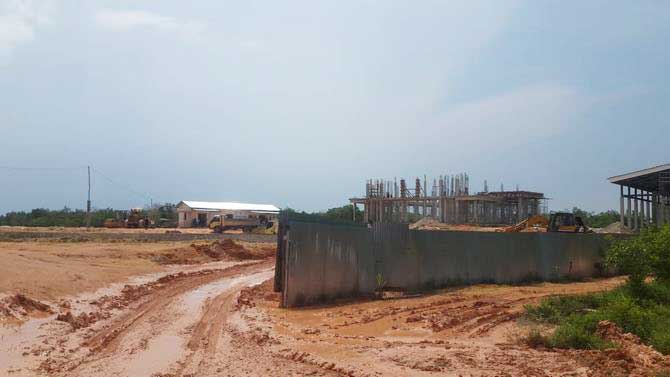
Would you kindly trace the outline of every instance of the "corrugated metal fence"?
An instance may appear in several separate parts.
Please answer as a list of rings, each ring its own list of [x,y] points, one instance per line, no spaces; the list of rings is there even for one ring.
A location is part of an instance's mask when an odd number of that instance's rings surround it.
[[[403,224],[375,224],[372,228],[294,221],[287,221],[286,226],[280,227],[275,286],[282,293],[282,305],[286,307],[308,305],[344,297],[372,295],[382,282],[386,289],[417,291],[457,284],[486,283],[517,283],[529,280],[547,280],[590,277],[602,273],[600,264],[607,241],[602,235],[592,234],[463,232],[425,231],[410,230]]]

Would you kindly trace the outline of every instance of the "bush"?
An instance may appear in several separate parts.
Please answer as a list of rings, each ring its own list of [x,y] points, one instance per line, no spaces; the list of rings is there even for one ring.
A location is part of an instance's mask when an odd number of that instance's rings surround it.
[[[547,336],[542,334],[539,329],[533,327],[529,333],[523,340],[529,346],[533,348],[537,348],[542,346],[547,347],[551,347],[549,339]]]
[[[607,342],[595,334],[598,322],[604,319],[601,313],[596,312],[592,312],[584,315],[576,314],[570,315],[555,331],[549,339],[549,343],[552,347],[563,348],[592,349],[599,349],[612,348],[613,344]]]
[[[554,296],[545,299],[535,306],[531,305],[525,305],[526,316],[532,320],[545,323],[557,324],[572,314],[579,313],[587,313],[602,306],[607,302],[616,299],[614,296],[623,294],[617,290],[611,292],[607,292],[584,295],[576,295]]]
[[[638,305],[633,297],[627,296],[621,296],[619,299],[608,302],[607,306],[603,307],[600,312],[602,317],[615,323],[625,332],[629,332],[635,334],[644,341],[648,341],[653,331],[654,313],[653,308],[644,308]]]
[[[532,334],[526,339],[527,343],[543,344],[548,347],[591,349],[600,349],[613,346],[595,335],[598,322],[606,319],[617,324],[623,331],[635,334],[645,343],[652,346],[661,353],[670,354],[670,285],[658,282],[643,284],[641,290],[633,289],[629,284],[608,292],[590,294],[552,297],[545,299],[535,306],[526,306],[526,318],[536,322],[555,324],[558,326],[552,335],[540,337],[536,334]],[[638,296],[641,291],[645,297]]]
[[[652,276],[662,282],[670,283],[670,226],[667,225],[661,228],[653,228],[642,230],[640,235],[613,243],[608,251],[606,259],[607,263],[621,272],[628,274],[632,289],[643,289],[643,283],[647,277]]]

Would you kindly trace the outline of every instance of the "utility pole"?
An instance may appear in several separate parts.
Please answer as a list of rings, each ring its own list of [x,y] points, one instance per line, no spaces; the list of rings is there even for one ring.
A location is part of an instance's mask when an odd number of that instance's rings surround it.
[[[90,166],[91,165],[87,166],[88,180],[88,189],[87,204],[86,225],[87,229],[91,228],[90,227],[91,219],[91,187],[90,170]]]

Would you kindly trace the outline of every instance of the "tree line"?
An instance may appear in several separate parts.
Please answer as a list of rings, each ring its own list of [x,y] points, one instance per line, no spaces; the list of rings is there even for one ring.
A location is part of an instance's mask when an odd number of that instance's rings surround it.
[[[86,225],[86,219],[87,215],[85,210],[65,208],[58,210],[53,210],[41,208],[37,208],[30,211],[12,211],[0,216],[0,226],[53,227],[51,226],[70,227],[81,227]],[[176,223],[177,219],[176,205],[168,203],[144,209],[144,214],[151,219],[154,223],[158,223],[163,219]],[[91,226],[96,227],[103,227],[106,219],[125,219],[128,211],[109,208],[103,209],[95,209],[91,211]]]
[[[71,209],[66,207],[59,210],[52,210],[41,208],[37,208],[30,211],[13,211],[0,216],[0,226],[41,226],[46,227],[51,226],[78,227],[86,225],[86,211],[79,209]],[[363,211],[357,208],[355,222],[353,218],[353,208],[350,204],[345,206],[331,208],[325,211],[313,212],[298,211],[290,208],[283,209],[295,218],[300,217],[311,220],[347,223],[362,223],[363,217]],[[588,226],[598,228],[604,227],[619,220],[619,211],[611,210],[597,213],[587,211],[574,207],[571,211],[576,215],[581,216]],[[144,209],[146,215],[155,223],[164,222],[177,222],[176,205],[168,203]],[[124,219],[128,211],[109,208],[96,209],[91,212],[91,227],[102,227],[106,219]]]

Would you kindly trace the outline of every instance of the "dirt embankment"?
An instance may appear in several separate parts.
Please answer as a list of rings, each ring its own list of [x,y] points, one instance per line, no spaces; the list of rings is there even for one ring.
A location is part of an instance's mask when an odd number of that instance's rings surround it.
[[[276,246],[271,243],[251,243],[227,239],[220,241],[201,243],[138,243],[134,242],[114,243],[28,242],[0,242],[0,323],[16,323],[32,317],[41,317],[62,305],[62,298],[75,296],[87,292],[92,292],[112,284],[125,281],[134,276],[165,272],[176,269],[176,265],[200,265],[217,262],[232,262],[264,259],[274,255]],[[86,317],[70,317],[63,314],[62,319],[77,328],[100,318],[94,313]]]
[[[133,375],[160,376],[283,375],[335,375],[332,371],[294,361],[268,351],[265,346],[272,343],[267,335],[259,335],[258,329],[250,327],[241,316],[238,296],[241,289],[270,280],[272,273],[272,257],[261,260],[245,261],[231,267],[170,274],[144,284],[126,286],[116,295],[102,296],[85,303],[95,309],[95,313],[75,314],[62,308],[56,320],[39,326],[44,335],[31,336],[25,343],[7,344],[12,349],[26,349],[8,370],[17,375],[84,376]],[[3,370],[0,356],[0,375]],[[69,326],[57,325],[65,321]]]
[[[272,243],[251,243],[239,241],[235,241],[231,239],[224,239],[224,240],[207,243],[194,243],[186,247],[179,248],[151,256],[158,264],[198,264],[207,263],[215,261],[227,261],[258,260],[268,258],[274,255],[276,248],[276,244]]]
[[[610,338],[628,351],[539,350],[530,348],[521,340],[529,330],[522,318],[524,304],[537,303],[541,298],[556,294],[576,294],[610,289],[622,283],[621,277],[588,282],[564,284],[545,283],[531,286],[506,286],[482,285],[450,290],[417,298],[361,302],[343,305],[286,310],[277,308],[278,298],[272,291],[272,281],[242,291],[238,300],[238,306],[254,327],[262,328],[270,340],[267,347],[290,359],[345,374],[360,375],[395,375],[408,376],[432,374],[451,376],[595,376],[623,375],[653,376],[653,371],[665,369],[669,359],[641,344],[629,334],[623,335],[614,331]]]

